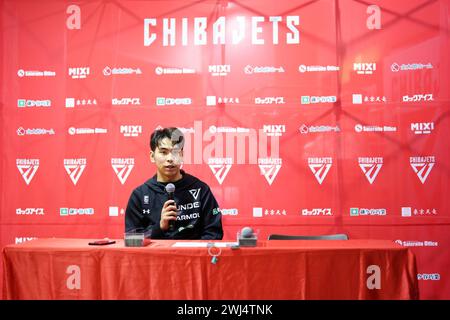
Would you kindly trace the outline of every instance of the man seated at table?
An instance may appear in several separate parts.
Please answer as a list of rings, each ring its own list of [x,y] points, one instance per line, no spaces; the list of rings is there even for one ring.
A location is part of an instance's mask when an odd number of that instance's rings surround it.
[[[174,127],[155,130],[150,137],[150,161],[156,165],[156,174],[143,184],[134,189],[129,199],[125,215],[125,232],[137,230],[146,232],[151,231],[151,239],[222,239],[223,233],[220,208],[208,185],[202,181],[180,169],[183,155],[184,137],[180,130]],[[165,187],[171,182],[175,187],[173,200],[168,200],[168,193]]]

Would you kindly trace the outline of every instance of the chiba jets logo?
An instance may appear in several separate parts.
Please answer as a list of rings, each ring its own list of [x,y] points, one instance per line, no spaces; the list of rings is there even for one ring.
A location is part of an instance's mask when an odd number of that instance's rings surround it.
[[[370,184],[373,184],[374,180],[375,180],[383,164],[383,158],[381,157],[359,157],[358,160],[359,165],[368,180]]]
[[[222,184],[232,166],[232,158],[209,158],[208,163],[208,164],[217,180],[220,184]]]
[[[126,181],[132,170],[134,166],[134,158],[111,158],[111,164],[113,169],[121,183],[124,184]]]
[[[86,166],[87,162],[85,158],[80,158],[76,159],[64,159],[64,166],[70,178],[74,185],[76,185],[84,170]]]
[[[412,168],[417,175],[421,182],[424,184],[428,177],[435,163],[435,157],[433,156],[422,156],[424,157],[418,156],[420,157],[410,157],[410,164]]]
[[[262,176],[263,174],[266,179],[270,186],[271,185],[276,177],[282,165],[282,159],[280,158],[260,158],[258,159],[258,163]]]
[[[29,185],[39,167],[39,159],[16,159],[16,164],[19,171],[21,175],[25,181],[27,185]]]
[[[323,157],[319,158],[308,158],[308,163],[311,170],[319,183],[321,185],[327,175],[332,165],[332,158],[330,157]]]

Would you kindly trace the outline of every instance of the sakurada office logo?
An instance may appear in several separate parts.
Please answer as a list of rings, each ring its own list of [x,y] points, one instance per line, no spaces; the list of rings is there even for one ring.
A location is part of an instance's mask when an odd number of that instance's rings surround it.
[[[323,157],[321,158],[308,158],[308,162],[309,166],[315,177],[319,183],[321,185],[327,175],[332,165],[332,158],[330,157]]]
[[[196,200],[197,200],[201,190],[201,188],[197,188],[199,189],[193,189],[189,190],[189,191],[193,197],[195,201]]]
[[[39,167],[39,159],[16,159],[16,164],[18,169],[20,173],[27,185],[29,185]]]
[[[381,157],[359,157],[358,160],[359,165],[364,174],[368,180],[370,184],[374,184],[373,183],[377,176],[383,164],[383,158]]]
[[[113,169],[121,183],[121,185],[125,183],[132,170],[134,166],[134,158],[111,158],[111,164]]]
[[[232,158],[211,158],[208,160],[208,164],[217,180],[219,183],[221,185],[226,177],[231,168],[232,164]]]
[[[84,170],[86,166],[87,162],[85,158],[80,158],[76,159],[64,159],[64,165],[65,169],[74,185],[76,185]]]
[[[262,176],[263,174],[266,179],[270,186],[271,185],[276,177],[282,165],[282,159],[280,158],[260,158],[258,159],[258,163]]]

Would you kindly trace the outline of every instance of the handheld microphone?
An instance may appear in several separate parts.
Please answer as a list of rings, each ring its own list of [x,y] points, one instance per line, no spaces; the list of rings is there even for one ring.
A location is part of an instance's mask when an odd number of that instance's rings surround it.
[[[175,185],[171,183],[170,183],[166,185],[165,189],[168,194],[168,200],[174,200]],[[175,227],[175,221],[171,220],[169,222],[169,231],[174,231]]]

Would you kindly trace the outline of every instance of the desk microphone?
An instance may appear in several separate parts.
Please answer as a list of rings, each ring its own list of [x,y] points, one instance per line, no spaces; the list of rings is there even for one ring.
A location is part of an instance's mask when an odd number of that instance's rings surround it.
[[[175,185],[171,183],[170,183],[166,185],[165,189],[168,194],[168,200],[174,200],[174,197]],[[175,227],[175,221],[171,220],[169,222],[169,231],[174,231]]]

